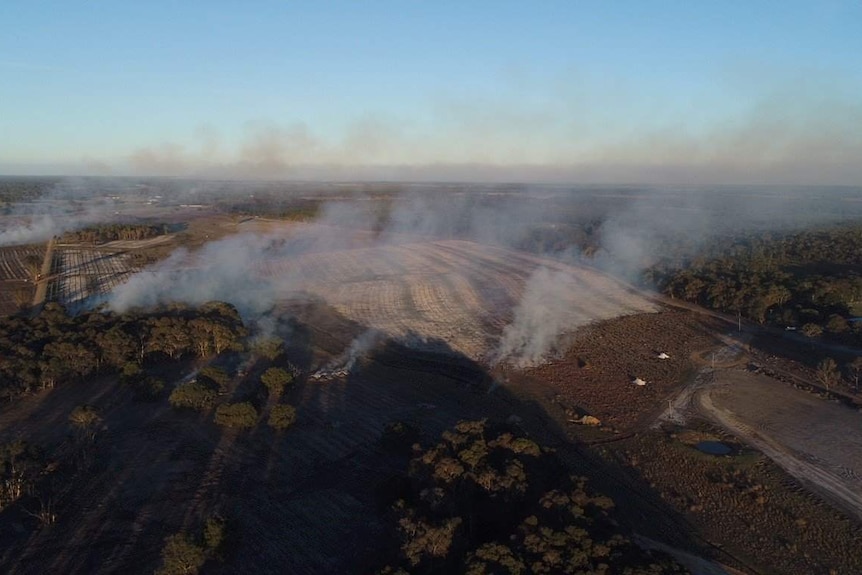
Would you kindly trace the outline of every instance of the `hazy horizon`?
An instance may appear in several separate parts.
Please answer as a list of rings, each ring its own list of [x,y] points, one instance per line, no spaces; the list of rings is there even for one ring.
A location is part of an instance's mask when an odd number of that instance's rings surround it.
[[[862,64],[862,4],[840,0],[827,4],[754,2],[741,5],[627,4],[548,2],[537,6],[520,2],[414,5],[380,1],[359,6],[344,2],[236,5],[227,2],[93,6],[54,2],[0,6],[9,33],[0,38],[0,173],[12,175],[105,175],[252,179],[687,184],[862,184]]]

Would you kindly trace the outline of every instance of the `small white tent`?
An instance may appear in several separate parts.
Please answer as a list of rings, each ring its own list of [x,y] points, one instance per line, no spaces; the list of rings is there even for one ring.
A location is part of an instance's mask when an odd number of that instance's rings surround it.
[[[635,378],[632,383],[635,385],[640,386],[645,386],[647,382],[644,380],[640,378]]]

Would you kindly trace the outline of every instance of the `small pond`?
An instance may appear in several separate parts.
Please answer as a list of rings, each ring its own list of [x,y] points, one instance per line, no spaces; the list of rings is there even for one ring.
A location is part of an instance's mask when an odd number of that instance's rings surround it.
[[[718,441],[701,441],[695,445],[696,449],[704,453],[712,455],[726,455],[731,453],[732,449],[730,446]]]

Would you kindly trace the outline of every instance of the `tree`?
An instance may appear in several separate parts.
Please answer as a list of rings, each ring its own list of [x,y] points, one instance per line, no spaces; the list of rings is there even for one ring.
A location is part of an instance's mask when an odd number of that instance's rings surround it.
[[[249,402],[244,402],[240,403],[230,403],[220,405],[216,410],[214,419],[215,423],[221,426],[235,428],[250,428],[256,425],[258,418],[258,413],[255,407]]]
[[[268,421],[269,426],[277,430],[283,430],[288,428],[293,425],[296,419],[296,411],[294,407],[286,404],[280,404],[272,407]]]
[[[820,325],[813,323],[807,323],[803,325],[800,331],[806,336],[812,338],[818,337],[822,335],[823,329]]]
[[[173,407],[182,408],[188,408],[200,411],[207,409],[212,406],[216,399],[217,395],[216,390],[200,381],[195,380],[178,386],[172,391],[169,397],[169,402]]]
[[[84,438],[92,440],[95,437],[96,429],[102,420],[97,411],[92,406],[86,405],[75,407],[69,417],[69,421],[73,428]]]
[[[226,538],[226,523],[224,519],[218,515],[214,515],[207,518],[203,528],[203,538],[207,551],[212,554],[220,551]]]
[[[846,319],[842,315],[834,314],[830,316],[828,321],[826,325],[826,331],[835,334],[840,334],[845,332],[849,330],[849,324]]]
[[[274,361],[277,357],[283,353],[284,349],[283,341],[274,337],[267,338],[263,338],[256,341],[253,347],[254,352],[272,361]]]
[[[206,553],[204,548],[196,544],[187,534],[176,534],[167,538],[162,553],[163,566],[155,573],[159,575],[193,575],[197,573],[206,561]]]
[[[270,396],[277,399],[283,392],[285,386],[293,381],[293,376],[284,369],[275,367],[267,369],[261,376],[261,380],[267,388]]]
[[[837,363],[831,358],[826,357],[818,365],[816,375],[817,381],[825,387],[827,391],[840,379],[840,374]]]
[[[220,392],[226,392],[230,379],[230,378],[226,371],[220,368],[212,366],[206,366],[198,373],[198,378],[217,386]]]

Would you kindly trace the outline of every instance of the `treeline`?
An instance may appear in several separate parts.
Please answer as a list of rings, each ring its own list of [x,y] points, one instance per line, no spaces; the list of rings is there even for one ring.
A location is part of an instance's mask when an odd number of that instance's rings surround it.
[[[61,237],[61,241],[70,242],[92,243],[96,244],[120,240],[141,240],[159,236],[171,232],[170,226],[166,224],[102,224],[95,226],[91,226],[78,230],[67,232]]]
[[[693,256],[681,260],[668,256],[645,272],[645,280],[657,286],[664,294],[723,312],[739,313],[745,318],[756,322],[803,328],[811,336],[825,332],[839,338],[859,340],[861,327],[847,322],[862,298],[862,226],[857,225],[789,233],[761,233],[734,239],[716,240]]]
[[[234,199],[222,200],[218,205],[220,209],[230,214],[274,218],[292,221],[312,221],[318,216],[323,201],[319,200],[291,199],[286,200],[275,197],[259,197],[261,198]]]
[[[0,317],[0,397],[9,400],[27,392],[100,374],[115,373],[136,374],[145,366],[190,355],[205,357],[231,349],[239,349],[247,332],[236,309],[228,303],[212,302],[196,308],[178,305],[152,311],[119,314],[91,311],[72,317],[60,304],[48,303],[37,317]]]
[[[57,183],[57,180],[46,178],[18,178],[0,177],[0,213],[8,213],[11,209],[11,205],[18,202],[23,202],[32,201],[38,198],[48,189]]]
[[[438,444],[426,450],[410,447],[417,433],[407,424],[395,423],[387,427],[382,438],[383,448],[414,450],[406,476],[385,490],[398,496],[391,508],[393,535],[388,564],[378,574],[453,574],[478,575],[532,573],[616,573],[657,575],[688,572],[665,555],[643,551],[624,535],[614,515],[614,501],[590,489],[584,477],[570,477],[552,452],[502,426],[482,421],[463,421],[445,433]]]

